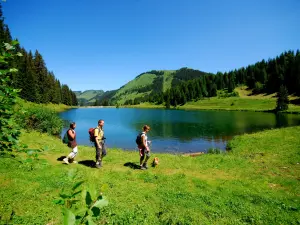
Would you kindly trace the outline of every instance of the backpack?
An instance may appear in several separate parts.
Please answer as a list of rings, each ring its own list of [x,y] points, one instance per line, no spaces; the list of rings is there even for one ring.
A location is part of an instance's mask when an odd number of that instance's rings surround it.
[[[69,143],[68,132],[70,130],[67,130],[63,137],[62,141],[64,144],[68,144]]]
[[[88,131],[90,140],[91,142],[95,142],[95,138],[94,133],[95,129],[98,129],[96,128],[90,128]]]
[[[137,145],[141,145],[142,143],[142,134],[144,133],[141,133],[137,135],[136,139],[136,143]]]

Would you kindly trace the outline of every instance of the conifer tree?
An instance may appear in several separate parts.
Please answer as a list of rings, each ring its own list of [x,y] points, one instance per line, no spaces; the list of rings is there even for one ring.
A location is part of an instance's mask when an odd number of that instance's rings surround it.
[[[36,49],[34,57],[35,72],[37,77],[37,81],[39,98],[37,102],[44,103],[48,103],[49,101],[49,88],[47,82],[47,69],[45,63],[41,54]]]
[[[288,92],[285,86],[283,85],[281,85],[277,96],[278,97],[277,100],[276,110],[279,111],[284,111],[288,109],[288,102],[289,104],[288,96]]]

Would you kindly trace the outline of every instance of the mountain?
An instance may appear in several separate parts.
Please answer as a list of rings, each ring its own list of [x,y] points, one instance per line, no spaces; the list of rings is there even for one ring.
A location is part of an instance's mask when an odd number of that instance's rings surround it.
[[[101,91],[90,90],[82,92],[75,92],[79,101],[80,105],[89,105],[93,104],[102,105],[105,101],[104,105],[109,104],[114,105],[119,104],[123,105],[126,101],[147,96],[151,96],[155,94],[162,93],[183,81],[189,80],[193,79],[198,78],[204,75],[209,75],[211,74],[196,70],[186,68],[182,68],[178,70],[154,70],[142,73],[126,84],[116,90],[108,91],[105,92]]]
[[[83,92],[79,91],[74,91],[74,94],[75,92],[77,98],[80,105],[90,105],[94,104],[95,100],[100,97],[104,94],[104,91],[102,90],[87,90]]]
[[[143,73],[139,75],[117,90],[115,94],[110,98],[111,103],[116,104],[116,103],[120,104],[124,104],[127,100],[134,100],[135,98],[144,97],[148,95],[153,95],[159,93],[165,92],[167,90],[183,81],[189,80],[193,79],[198,78],[204,75],[212,75],[201,71],[187,68],[182,68],[178,70],[154,70]]]

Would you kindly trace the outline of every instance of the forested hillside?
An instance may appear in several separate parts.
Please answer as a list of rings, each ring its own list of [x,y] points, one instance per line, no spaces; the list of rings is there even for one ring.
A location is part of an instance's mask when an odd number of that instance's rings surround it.
[[[252,65],[235,70],[223,73],[219,71],[216,75],[212,74],[206,74],[200,71],[186,68],[179,69],[173,75],[172,87],[164,92],[157,90],[152,90],[149,95],[142,96],[126,102],[128,104],[138,104],[141,102],[151,102],[159,104],[164,102],[168,108],[170,105],[175,106],[179,104],[184,105],[187,101],[198,100],[204,97],[212,97],[217,95],[217,90],[225,90],[225,96],[234,96],[238,94],[234,92],[234,88],[239,85],[247,85],[249,89],[253,89],[253,93],[266,93],[268,94],[278,92],[280,88],[286,91],[290,94],[300,95],[300,53],[298,49],[296,52],[292,51],[285,52],[275,58],[271,59],[267,61],[263,60]]]
[[[13,60],[10,60],[9,65],[6,65],[2,63],[0,65],[1,69],[9,68],[13,67],[18,69],[18,73],[13,73],[12,78],[14,88],[20,89],[19,96],[25,100],[37,103],[56,103],[54,104],[62,103],[68,105],[77,105],[77,99],[75,93],[65,84],[61,84],[59,80],[55,77],[54,73],[47,68],[44,59],[37,49],[34,53],[26,51],[25,48],[18,44],[16,47],[16,52],[19,52],[19,57]],[[0,43],[10,43],[13,39],[10,32],[9,27],[5,24],[4,19],[2,12],[2,7],[0,3]]]
[[[208,73],[197,71],[197,74],[193,74],[189,77],[182,76],[178,71],[166,70],[156,71],[158,70],[153,70],[141,74],[131,81],[126,84],[115,91],[110,93],[110,96],[105,97],[105,103],[112,104],[134,104],[134,99],[140,103],[140,100],[144,100],[148,101],[148,98],[158,93],[162,93],[181,82],[182,80],[186,80],[194,78],[200,75],[208,75]],[[104,102],[98,101],[96,102],[100,104]]]
[[[267,93],[265,94],[277,93],[282,85],[282,89],[289,94],[300,95],[300,57],[299,50],[285,52],[274,58],[266,61],[262,60],[254,64],[227,72],[219,72],[215,74],[207,73],[201,71],[188,68],[182,68],[176,71],[166,70],[160,71],[154,70],[143,73],[117,90],[108,92],[94,101],[95,105],[114,105],[118,104],[125,105],[136,105],[145,102],[149,102],[159,104],[164,104],[168,107],[172,106],[183,105],[189,101],[196,101],[206,97],[213,97],[217,95],[218,90],[222,90],[222,97],[238,96],[238,92],[234,92],[235,87],[247,85],[253,94]]]
[[[95,100],[104,94],[104,91],[102,90],[87,90],[82,92],[80,91],[76,91],[74,92],[76,95],[79,105],[91,105],[95,103]]]

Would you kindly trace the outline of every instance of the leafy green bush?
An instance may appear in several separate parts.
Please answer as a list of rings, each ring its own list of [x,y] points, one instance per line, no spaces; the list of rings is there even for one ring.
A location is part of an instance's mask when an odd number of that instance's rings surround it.
[[[13,68],[9,65],[9,60],[10,60],[17,56],[23,56],[19,53],[15,53],[15,47],[18,43],[17,41],[13,41],[11,44],[5,43],[0,46],[0,154],[7,154],[11,152],[17,148],[17,141],[20,134],[19,128],[17,124],[14,120],[13,115],[14,113],[13,108],[16,104],[17,94],[19,90],[12,88],[12,80],[11,78],[13,73],[17,72],[17,69]]]
[[[102,196],[102,191],[107,188],[107,185],[103,185],[101,188],[100,193],[98,193],[94,190],[89,188],[81,189],[78,188],[85,182],[83,181],[79,181],[73,185],[72,189],[68,190],[64,190],[59,194],[60,198],[53,201],[55,204],[63,206],[62,209],[64,224],[72,225],[79,224],[95,225],[95,223],[100,217],[100,210],[104,207],[108,205],[108,201]],[[69,177],[73,176],[73,180],[76,176],[76,172],[74,175],[70,174],[69,173]]]
[[[239,93],[235,91],[234,91],[230,93],[229,94],[227,90],[221,90],[219,91],[218,92],[218,97],[221,98],[235,97],[239,97]]]
[[[24,110],[17,113],[17,120],[21,126],[25,129],[30,130],[36,130],[43,133],[48,133],[52,135],[59,135],[63,127],[63,121],[54,110],[49,109],[39,105],[35,105],[24,109]]]

